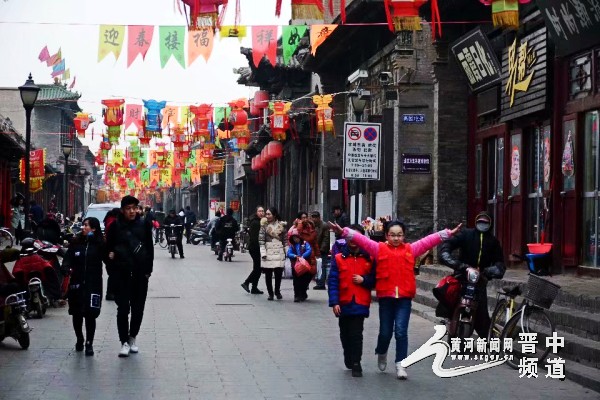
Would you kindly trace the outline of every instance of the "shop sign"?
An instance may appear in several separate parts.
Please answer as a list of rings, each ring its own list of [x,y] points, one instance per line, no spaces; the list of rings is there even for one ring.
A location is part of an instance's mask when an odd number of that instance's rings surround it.
[[[344,145],[343,174],[343,179],[380,180],[380,150],[381,124],[377,123],[368,123],[346,122],[344,126]]]
[[[423,114],[403,114],[402,118],[402,122],[405,124],[424,124],[425,122],[425,115]]]
[[[401,153],[401,173],[424,174],[431,174],[431,154],[413,154]]]
[[[546,28],[544,27],[520,39],[516,37],[503,52],[502,65],[502,93],[501,106],[502,114],[501,121],[510,120],[531,113],[545,109],[547,98],[547,69]]]
[[[600,42],[600,0],[537,0],[536,3],[540,10],[543,17],[550,36],[556,47],[556,56],[562,56],[569,55],[596,45]]]
[[[240,201],[238,200],[231,200],[230,203],[230,207],[234,212],[238,212],[240,208]]]
[[[484,36],[479,27],[463,36],[454,43],[451,48],[457,62],[466,76],[472,91],[477,91],[497,83],[501,81],[501,68],[493,49],[485,35]]]

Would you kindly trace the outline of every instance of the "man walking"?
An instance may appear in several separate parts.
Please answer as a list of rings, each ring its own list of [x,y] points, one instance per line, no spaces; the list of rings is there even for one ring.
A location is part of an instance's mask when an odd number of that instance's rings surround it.
[[[248,225],[249,229],[248,236],[248,249],[253,261],[253,270],[247,278],[241,285],[248,293],[257,294],[263,294],[263,291],[259,290],[257,287],[261,274],[261,259],[259,241],[259,235],[261,224],[261,220],[265,215],[264,207],[258,206],[256,209],[256,213],[252,215],[248,218]]]
[[[117,282],[118,290],[116,295],[117,311],[117,327],[122,347],[119,353],[119,357],[127,357],[131,353],[136,353],[140,350],[136,344],[136,338],[141,325],[148,288],[148,282],[153,270],[153,257],[152,220],[141,218],[137,213],[139,200],[133,196],[127,195],[121,199],[121,212],[107,231],[107,246],[109,254],[109,259],[113,260],[117,276]],[[131,323],[128,319],[131,310]]]
[[[191,210],[190,206],[187,206],[185,212],[185,227],[186,243],[189,244],[190,242],[191,231],[192,227],[196,224],[197,220],[196,214]]]
[[[321,262],[321,272],[319,276],[317,276],[316,285],[312,288],[315,290],[325,290],[326,288],[325,283],[327,279],[327,273],[329,266],[329,257],[330,243],[329,234],[330,232],[328,227],[322,220],[318,211],[313,211],[310,215],[310,220],[315,225],[315,229],[317,233],[317,241],[320,252]]]

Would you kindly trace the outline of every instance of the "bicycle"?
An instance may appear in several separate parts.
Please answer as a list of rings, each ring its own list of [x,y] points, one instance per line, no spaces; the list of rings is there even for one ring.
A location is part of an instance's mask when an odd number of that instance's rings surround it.
[[[506,296],[499,301],[492,316],[492,322],[488,336],[488,341],[496,336],[503,317],[508,322],[503,327],[499,338],[502,345],[507,339],[511,339],[513,344],[511,351],[507,351],[504,345],[502,346],[501,355],[507,359],[507,364],[516,370],[522,364],[521,360],[526,357],[537,358],[538,362],[544,361],[552,349],[546,346],[546,337],[552,337],[555,327],[545,310],[550,308],[559,291],[560,286],[530,273],[523,301],[515,312],[514,310],[515,298],[521,293],[518,287],[499,292],[499,296]],[[522,340],[521,334],[537,334],[535,347],[535,353],[523,352],[523,346],[517,346]],[[502,309],[504,309],[504,315],[501,317]]]
[[[8,229],[9,228],[0,228],[0,249],[3,249],[12,247],[14,243],[14,238],[13,236]]]
[[[165,238],[164,227],[160,226],[162,227],[156,228],[154,229],[155,233],[154,234],[154,238],[155,238],[154,242],[155,246],[157,243],[162,249],[167,248],[168,244],[166,239]]]

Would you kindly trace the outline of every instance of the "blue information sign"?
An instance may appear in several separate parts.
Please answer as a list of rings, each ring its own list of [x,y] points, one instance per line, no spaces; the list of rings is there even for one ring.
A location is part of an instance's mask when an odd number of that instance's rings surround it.
[[[424,124],[425,122],[425,115],[423,114],[403,114],[402,117],[402,122],[405,124]]]

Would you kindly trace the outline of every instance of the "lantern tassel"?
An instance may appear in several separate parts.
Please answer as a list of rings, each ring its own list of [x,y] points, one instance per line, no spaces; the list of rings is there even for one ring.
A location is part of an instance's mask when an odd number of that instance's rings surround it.
[[[292,19],[319,20],[323,20],[324,14],[324,8],[321,0],[292,0]]]
[[[396,31],[419,31],[422,29],[421,24],[421,18],[418,16],[403,16],[401,17],[393,17],[394,27]]]
[[[494,27],[499,27],[509,29],[519,29],[519,15],[518,11],[504,11],[502,12],[493,13],[492,18],[493,23]]]

